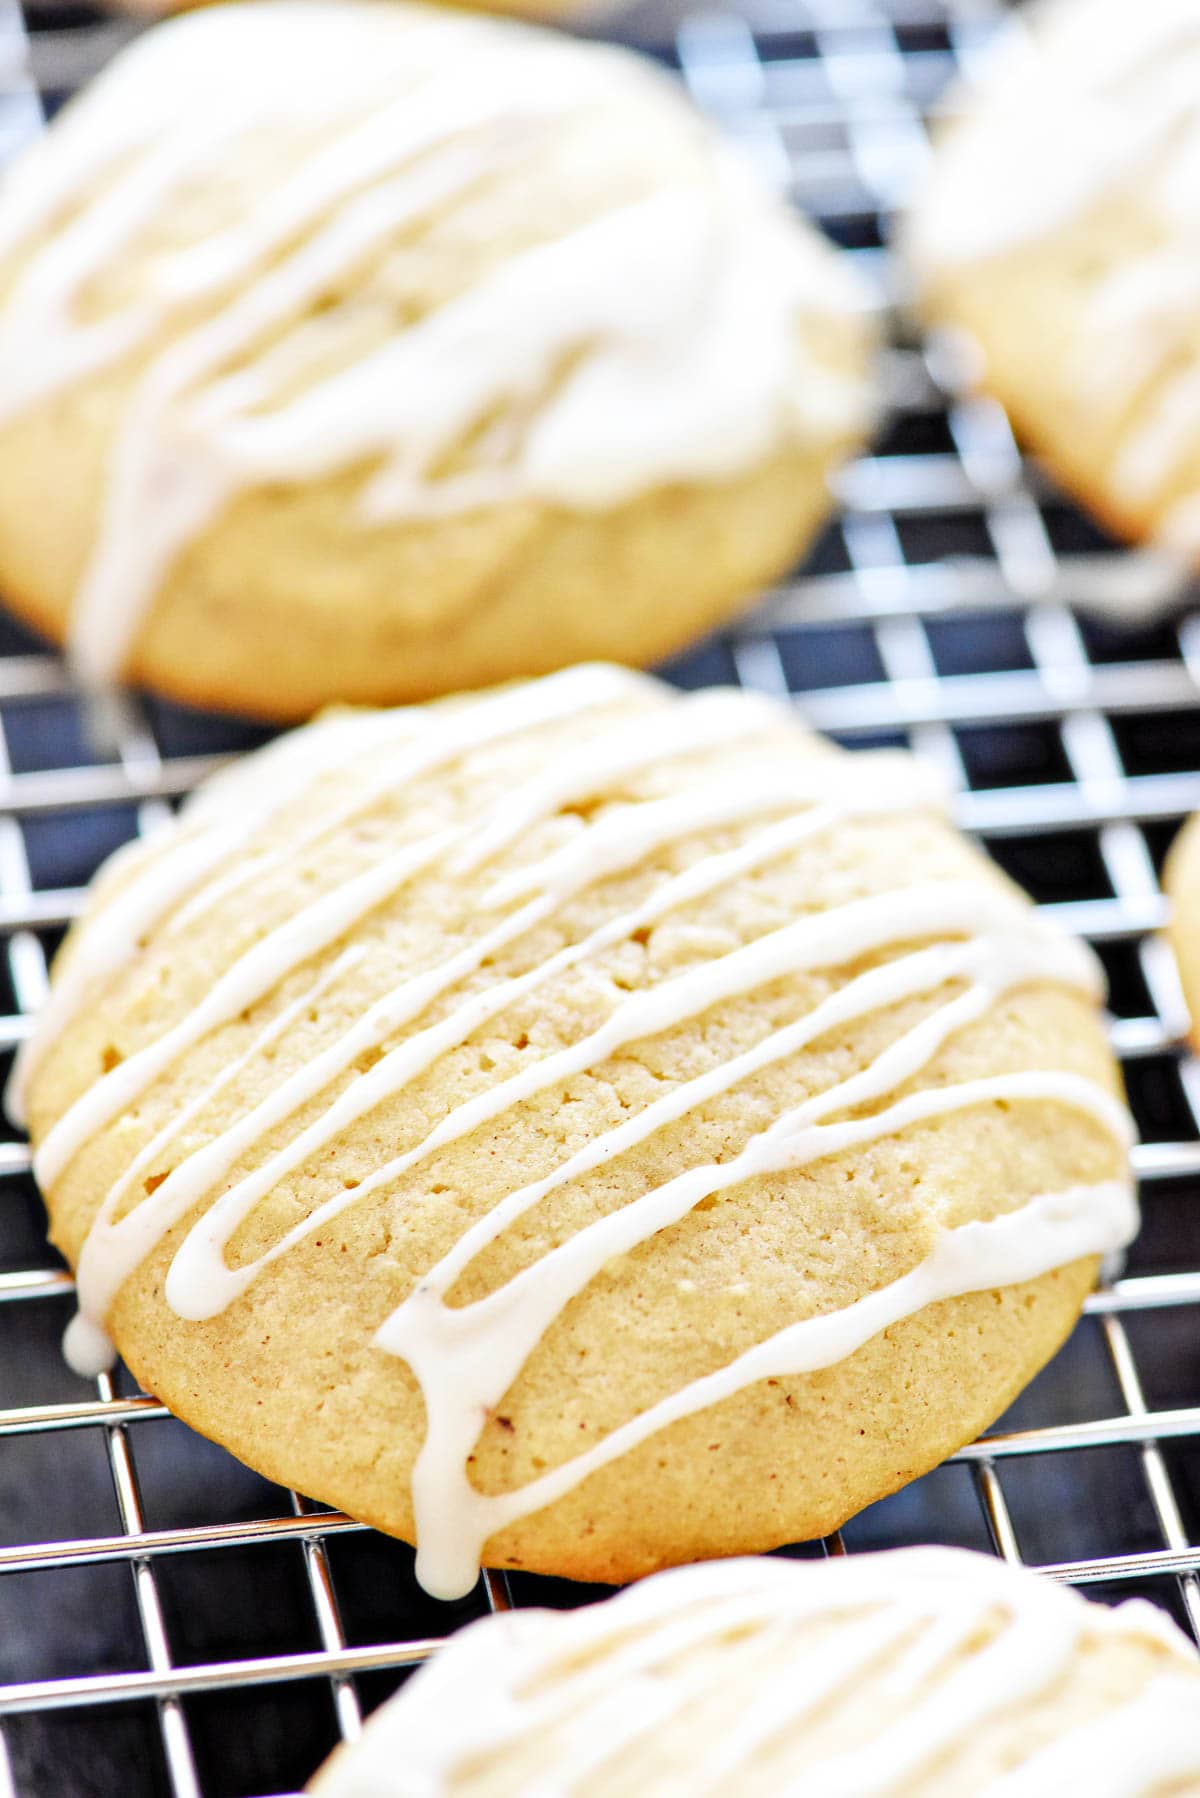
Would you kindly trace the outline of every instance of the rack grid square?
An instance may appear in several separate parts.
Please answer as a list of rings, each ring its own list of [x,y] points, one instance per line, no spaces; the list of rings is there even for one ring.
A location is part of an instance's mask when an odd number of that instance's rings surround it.
[[[1121,1274],[1095,1294],[1070,1343],[987,1437],[802,1555],[944,1540],[998,1553],[1111,1599],[1142,1592],[1200,1638],[1200,1071],[1185,1045],[1186,1011],[1162,926],[1161,860],[1180,818],[1200,805],[1200,616],[1187,616],[1188,581],[1160,558],[1109,543],[1022,458],[1002,409],[961,389],[950,351],[900,337],[886,364],[893,413],[879,442],[840,477],[840,512],[805,565],[737,626],[675,661],[666,672],[684,686],[724,680],[791,695],[808,721],[851,745],[906,744],[939,764],[958,792],[958,817],[1054,916],[1095,943],[1110,976],[1111,1031],[1144,1141],[1136,1153],[1146,1225]],[[65,1369],[57,1345],[72,1302],[70,1278],[49,1248],[23,1142],[0,1142],[0,1798],[262,1798],[291,1791],[444,1634],[490,1607],[581,1603],[592,1591],[530,1576],[488,1574],[470,1600],[439,1606],[415,1587],[410,1550],[259,1478],[176,1422],[122,1372],[87,1383]],[[888,226],[929,156],[928,121],[956,70],[969,70],[1005,12],[997,0],[732,0],[688,12],[657,0],[612,28],[678,71],[698,103],[740,141],[768,180],[816,217],[862,266],[886,305],[903,306],[904,281],[887,250]],[[86,703],[42,644],[0,620],[0,1061],[7,1062],[45,988],[47,963],[97,863],[223,759],[266,733],[138,697]],[[0,158],[9,154],[136,29],[64,0],[0,1]]]

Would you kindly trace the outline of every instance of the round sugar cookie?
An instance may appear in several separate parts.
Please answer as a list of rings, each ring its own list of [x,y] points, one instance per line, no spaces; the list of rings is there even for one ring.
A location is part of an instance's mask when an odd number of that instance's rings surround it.
[[[921,1548],[815,1561],[739,1560],[666,1572],[602,1603],[571,1612],[534,1610],[495,1615],[460,1630],[370,1722],[362,1738],[333,1754],[309,1789],[320,1798],[518,1798],[537,1789],[593,1798],[696,1798],[901,1793],[910,1798],[1048,1798],[1073,1791],[1103,1798],[1186,1798],[1200,1793],[1200,1659],[1190,1641],[1152,1605],[1136,1599],[1109,1610],[1003,1563],[959,1549]]]
[[[1097,967],[942,820],[937,784],[905,755],[845,755],[804,732],[785,705],[735,689],[681,694],[617,668],[589,667],[429,708],[331,715],[218,777],[164,834],[116,858],[68,939],[39,1028],[16,1070],[55,1238],[76,1270],[82,1312],[67,1341],[77,1367],[104,1365],[108,1333],[148,1391],[259,1470],[417,1543],[419,1578],[445,1597],[470,1589],[481,1561],[620,1582],[673,1562],[750,1551],[821,1533],[937,1462],[996,1417],[1069,1332],[1104,1255],[1137,1225],[1127,1169],[1128,1120],[1098,1012]]]
[[[792,563],[830,507],[826,474],[859,440],[870,416],[868,328],[859,286],[833,249],[758,184],[663,74],[631,54],[507,23],[387,0],[254,0],[183,16],[137,38],[16,164],[0,193],[0,592],[21,615],[68,644],[81,677],[100,684],[124,674],[191,703],[299,719],[331,699],[370,702],[420,698],[599,657],[653,661],[726,617]]]
[[[1021,434],[1059,480],[1115,532],[1200,559],[1200,245],[1193,173],[1200,150],[1200,9],[1193,0],[1163,0],[1135,8],[1114,0],[1046,0],[1017,14],[973,86],[959,91],[903,237],[925,317],[973,339],[978,379],[1005,404]]]

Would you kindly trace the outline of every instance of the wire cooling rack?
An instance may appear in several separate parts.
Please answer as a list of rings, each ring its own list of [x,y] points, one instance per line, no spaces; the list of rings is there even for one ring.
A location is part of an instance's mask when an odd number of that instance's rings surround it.
[[[1110,545],[1021,460],[1001,409],[955,392],[952,356],[900,347],[890,359],[895,418],[880,444],[841,480],[842,512],[804,568],[733,632],[701,647],[669,670],[684,685],[724,679],[795,695],[809,720],[852,744],[908,744],[940,763],[961,791],[959,817],[1053,914],[1094,941],[1111,977],[1112,1033],[1145,1142],[1136,1154],[1147,1222],[1122,1277],[1095,1295],[1070,1343],[991,1436],[802,1554],[936,1540],[989,1549],[1110,1597],[1145,1593],[1200,1636],[1200,1068],[1183,1047],[1184,1011],[1171,956],[1156,933],[1164,914],[1157,873],[1180,816],[1200,804],[1200,628],[1176,569]],[[178,1424],[120,1374],[88,1384],[67,1372],[57,1346],[71,1307],[69,1279],[48,1248],[24,1145],[0,1142],[0,1798],[247,1798],[293,1790],[441,1635],[492,1606],[578,1603],[591,1591],[527,1576],[490,1577],[461,1605],[436,1605],[415,1587],[410,1550],[263,1481]],[[956,67],[969,66],[999,16],[991,1],[950,9],[932,0],[735,0],[673,20],[628,14],[621,30],[680,71],[696,98],[747,146],[768,178],[817,215],[891,300],[903,300],[880,233],[929,154],[924,120]],[[59,662],[11,624],[0,626],[0,1049],[10,1052],[45,987],[46,963],[97,862],[197,780],[218,756],[258,740],[253,730],[132,697],[89,733]],[[20,13],[0,0],[0,153],[7,153],[133,29],[57,3]],[[1094,606],[1140,605],[1142,617],[1122,624]]]

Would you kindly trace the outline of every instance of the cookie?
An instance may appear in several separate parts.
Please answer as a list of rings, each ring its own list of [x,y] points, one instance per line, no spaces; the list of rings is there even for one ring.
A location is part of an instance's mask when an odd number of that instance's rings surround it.
[[[0,593],[39,629],[67,641],[81,676],[99,684],[123,674],[192,703],[282,718],[303,718],[329,699],[376,702],[434,695],[599,656],[636,663],[656,659],[723,619],[792,563],[829,509],[828,470],[858,442],[870,415],[863,295],[832,249],[757,184],[661,72],[630,54],[513,24],[380,0],[258,0],[195,13],[150,31],[128,48],[13,169],[0,196]]]
[[[202,792],[172,829],[116,858],[65,946],[46,1012],[16,1071],[55,1240],[76,1270],[81,1311],[67,1344],[79,1369],[105,1364],[109,1335],[147,1390],[259,1470],[418,1544],[418,1577],[444,1597],[470,1589],[481,1561],[617,1582],[677,1561],[751,1551],[822,1533],[943,1458],[996,1417],[1071,1330],[1103,1255],[1133,1234],[1127,1118],[1100,1019],[1094,959],[1056,931],[940,816],[937,785],[907,756],[844,754],[806,734],[786,706],[736,689],[678,695],[646,677],[594,666],[426,709],[337,714],[247,759]]]
[[[1129,8],[1122,0],[1058,0],[1022,10],[973,88],[955,96],[956,116],[936,145],[931,174],[908,222],[905,245],[926,319],[955,328],[972,341],[977,378],[1009,411],[1020,433],[1058,479],[1120,536],[1148,539],[1200,560],[1200,304],[1191,173],[1200,144],[1200,10],[1189,0]]]
[[[1193,1023],[1193,1032],[1200,1035],[1200,930],[1196,927],[1200,914],[1200,818],[1193,816],[1184,825],[1173,843],[1164,868],[1163,887],[1171,905],[1168,935],[1178,966],[1184,994]]]
[[[362,1738],[336,1752],[309,1789],[320,1798],[518,1798],[537,1789],[594,1798],[707,1798],[736,1791],[738,1798],[901,1792],[908,1798],[1053,1798],[1071,1791],[1110,1798],[1200,1795],[1200,1661],[1193,1646],[1157,1608],[1136,1599],[1109,1610],[998,1561],[957,1549],[921,1548],[819,1561],[742,1560],[666,1572],[601,1604],[570,1612],[534,1610],[495,1615],[459,1631],[369,1723]]]

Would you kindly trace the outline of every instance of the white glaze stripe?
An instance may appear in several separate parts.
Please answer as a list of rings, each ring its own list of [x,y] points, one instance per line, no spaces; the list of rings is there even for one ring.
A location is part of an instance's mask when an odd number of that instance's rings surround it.
[[[1128,1242],[1137,1225],[1129,1186],[1115,1183],[1040,1196],[996,1219],[962,1225],[945,1233],[927,1259],[902,1278],[837,1312],[804,1320],[782,1330],[719,1371],[694,1382],[609,1434],[601,1443],[516,1491],[488,1497],[467,1486],[461,1494],[461,1512],[444,1521],[456,1532],[452,1541],[438,1518],[423,1519],[434,1534],[419,1544],[419,1577],[428,1590],[448,1598],[473,1586],[484,1544],[496,1531],[560,1498],[593,1472],[615,1460],[674,1422],[708,1408],[763,1379],[795,1376],[838,1363],[890,1326],[941,1300],[1031,1279],[1069,1261],[1098,1253],[1103,1244]],[[970,1104],[1046,1094],[999,1081],[979,1084],[969,1094],[950,1094],[943,1111],[951,1110],[957,1097]],[[812,1134],[796,1165],[835,1149]],[[894,1129],[913,1120],[913,1107],[897,1108],[884,1119]],[[926,1115],[940,1115],[932,1103]]]
[[[447,829],[407,846],[328,893],[258,941],[221,978],[202,1002],[170,1031],[125,1060],[84,1093],[52,1129],[38,1149],[35,1170],[40,1181],[52,1184],[84,1142],[121,1110],[130,1106],[188,1047],[260,1000],[287,974],[333,942],[459,841],[463,833]],[[572,758],[564,772],[536,788],[530,802],[510,812],[507,803],[498,809],[499,843],[571,796],[590,793],[608,772],[630,773],[654,761],[750,735],[765,722],[766,708],[733,707],[731,694],[705,694],[648,723],[632,743],[627,730],[593,744],[593,756]],[[406,982],[369,1010],[351,1033],[301,1075],[306,1096],[326,1085],[333,1058],[341,1055],[338,1069],[424,1008],[444,987],[462,978],[490,952],[526,930],[555,903],[553,894],[498,926],[489,938],[430,972]],[[461,753],[472,733],[451,727],[415,749],[391,777],[395,785]],[[355,1086],[360,1115],[378,1100],[383,1075],[377,1069]],[[480,858],[473,845],[466,853],[473,866]],[[498,1002],[490,993],[478,1001],[481,1007]],[[288,1116],[294,1104],[275,1117]]]
[[[674,892],[665,891],[514,982],[499,984],[469,1000],[447,1019],[408,1039],[349,1088],[329,1110],[280,1151],[215,1200],[178,1251],[168,1282],[169,1300],[181,1315],[200,1319],[226,1307],[267,1265],[312,1231],[392,1182],[436,1151],[496,1119],[512,1107],[603,1061],[623,1045],[657,1034],[721,1001],[805,968],[834,966],[896,940],[896,894],[875,896],[785,927],[728,955],[624,1000],[599,1029],[457,1106],[420,1143],[384,1163],[350,1192],[337,1192],[262,1257],[234,1271],[224,1265],[224,1250],[241,1222],[275,1184],[342,1133],[354,1121],[403,1088],[438,1057],[534,986],[671,908],[681,897],[681,886],[694,897],[701,875],[715,874],[711,865],[682,876]],[[973,884],[942,883],[903,890],[905,936],[940,927],[969,929],[972,921],[1014,908]],[[193,1203],[212,1181],[204,1163],[195,1169],[179,1168],[159,1191]],[[1059,941],[1055,978],[1070,978]],[[210,1147],[218,1166],[225,1166],[221,1139]],[[829,825],[827,813],[810,821],[812,830]],[[81,1286],[84,1301],[92,1308],[88,1278]],[[257,1119],[249,1128],[256,1140],[263,1132]]]
[[[563,1184],[590,1171],[763,1068],[796,1053],[825,1034],[883,1008],[965,977],[987,975],[987,982],[968,988],[882,1053],[867,1069],[807,1102],[801,1111],[810,1122],[829,1110],[868,1102],[916,1071],[949,1036],[983,1014],[1000,991],[1027,980],[1062,976],[1062,964],[1049,946],[1025,945],[1017,938],[1007,946],[1007,967],[1000,962],[1001,939],[938,947],[898,959],[856,978],[797,1021],[770,1034],[752,1049],[679,1086],[613,1130],[601,1134],[542,1179],[514,1192],[467,1230],[457,1244],[423,1280],[419,1292],[422,1305],[434,1294],[443,1297],[470,1262],[533,1205]],[[703,1183],[713,1170],[702,1168],[677,1177],[695,1191],[693,1203],[715,1189]],[[660,1188],[640,1202],[660,1204],[667,1189]],[[464,1316],[456,1310],[448,1314],[447,1329]]]
[[[455,835],[447,831],[399,850],[316,901],[253,946],[212,987],[189,1014],[162,1037],[126,1058],[85,1091],[44,1138],[35,1156],[35,1174],[41,1184],[52,1185],[84,1144],[128,1107],[191,1046],[259,1001],[295,968],[333,944],[443,853]]]
[[[1094,1718],[1038,1752],[1030,1761],[991,1782],[981,1798],[1057,1798],[1070,1789],[1086,1790],[1090,1798],[1124,1798],[1169,1789],[1177,1782],[1200,1777],[1200,1696],[1195,1681],[1167,1674],[1150,1683],[1136,1698],[1118,1704],[1105,1715]]]
[[[801,1688],[787,1659],[773,1656],[742,1719],[694,1775],[690,1798],[722,1798],[736,1789],[735,1780],[756,1751],[788,1728],[826,1707],[864,1682],[875,1668],[885,1664],[892,1679],[900,1677],[906,1665],[902,1650],[908,1645],[908,1660],[913,1660],[913,1620],[902,1613],[894,1619],[875,1615],[858,1631],[843,1628]],[[663,1632],[658,1631],[647,1642],[648,1660]],[[728,1678],[728,1672],[714,1656],[714,1674]]]
[[[251,213],[244,222],[177,254],[162,272],[158,286],[169,298],[192,301],[252,275],[278,250],[349,199],[399,171],[428,173],[430,163],[438,169],[437,178],[424,187],[430,201],[444,199],[505,169],[513,152],[531,148],[538,128],[604,89],[604,78],[562,56],[557,67],[569,76],[565,82],[546,81],[522,91],[520,125],[513,119],[515,93],[489,69],[469,68],[434,79],[419,93],[407,93],[367,118],[346,136],[315,152],[272,198],[271,206]],[[385,206],[380,220],[382,236],[389,234],[410,215],[403,210],[393,219]],[[441,172],[447,149],[453,153],[454,176],[447,183]],[[368,234],[360,248],[372,247],[380,239]],[[506,133],[530,141],[504,144]],[[375,186],[369,198],[377,205],[382,192]]]
[[[925,1262],[901,1279],[841,1310],[787,1327],[720,1370],[690,1384],[621,1426],[595,1446],[522,1488],[493,1498],[478,1493],[467,1478],[466,1459],[478,1433],[482,1402],[490,1408],[504,1396],[503,1372],[528,1358],[534,1319],[509,1300],[509,1286],[477,1306],[436,1313],[417,1293],[382,1326],[376,1341],[408,1361],[426,1396],[427,1435],[413,1475],[419,1577],[427,1589],[443,1597],[462,1595],[476,1580],[485,1543],[494,1532],[548,1504],[668,1425],[709,1407],[762,1379],[807,1373],[843,1360],[884,1329],[941,1299],[1031,1279],[1065,1262],[1125,1245],[1136,1231],[1136,1208],[1127,1182],[1038,1196],[1005,1217],[948,1230]],[[610,1255],[646,1239],[656,1226],[644,1215],[649,1209],[666,1224],[706,1196],[762,1172],[796,1168],[958,1110],[999,1101],[1057,1103],[1084,1111],[1106,1127],[1120,1127],[1120,1108],[1088,1082],[1063,1074],[998,1077],[914,1094],[873,1118],[810,1128],[776,1146],[767,1134],[735,1161],[683,1175],[639,1201],[641,1217],[629,1219],[633,1205],[593,1226],[538,1263],[519,1290],[527,1306],[536,1294],[538,1336]]]
[[[883,1743],[878,1738],[837,1754],[813,1760],[804,1773],[808,1788],[828,1798],[881,1798],[904,1789],[969,1731],[977,1730],[1004,1709],[1033,1700],[1063,1677],[1070,1665],[1069,1647],[1060,1632],[1045,1630],[1041,1615],[1016,1613],[988,1646],[988,1682],[982,1681],[973,1656],[954,1668],[922,1698],[914,1696],[904,1714],[892,1720]]]
[[[251,1044],[172,1117],[143,1147],[108,1192],[102,1212],[91,1229],[100,1232],[101,1241],[118,1233],[123,1246],[130,1237],[135,1245],[129,1255],[130,1265],[136,1265],[152,1248],[162,1232],[153,1209],[146,1201],[155,1189],[147,1185],[143,1198],[123,1221],[113,1222],[133,1185],[180,1136],[195,1118],[265,1051],[286,1034],[331,986],[354,970],[363,960],[366,948],[355,944],[338,956],[307,989],[281,1011],[256,1035]],[[81,1307],[68,1327],[63,1345],[67,1360],[75,1371],[95,1375],[112,1366],[112,1344],[103,1327],[103,1311],[95,1314]]]
[[[11,292],[0,325],[4,347],[5,386],[0,394],[0,424],[11,420],[38,399],[114,361],[135,347],[156,322],[157,308],[145,302],[87,324],[73,323],[72,306],[89,277],[103,273],[112,258],[158,213],[195,154],[197,146],[188,141],[136,167],[47,244]],[[46,354],[51,340],[58,354]]]
[[[574,1613],[527,1612],[490,1618],[461,1630],[372,1723],[318,1787],[331,1798],[379,1798],[395,1789],[394,1768],[404,1765],[406,1790],[433,1795],[472,1789],[468,1769],[488,1765],[499,1793],[520,1790],[534,1798],[573,1798],[610,1765],[612,1785],[660,1795],[685,1790],[696,1798],[743,1789],[779,1791],[781,1798],[877,1798],[908,1791],[943,1755],[942,1778],[954,1778],[957,1754],[983,1730],[998,1727],[1009,1770],[985,1785],[980,1798],[1054,1798],[1076,1789],[1103,1798],[1141,1798],[1200,1773],[1200,1671],[1191,1644],[1137,1600],[1110,1611],[992,1559],[955,1550],[918,1549],[820,1562],[719,1561],[652,1577],[607,1602]],[[1162,1663],[1084,1723],[1060,1725],[1046,1745],[1028,1749],[1020,1738],[1024,1708],[1089,1688],[1088,1657],[1118,1642],[1162,1657]],[[810,1747],[812,1722],[836,1716],[845,1702],[854,1749],[820,1759]],[[650,1732],[670,1725],[675,1757],[694,1739],[692,1763],[621,1757]],[[732,1683],[748,1694],[743,1719],[719,1736],[708,1708]],[[532,1744],[542,1743],[542,1775],[529,1774]]]
[[[150,859],[150,865],[122,892],[105,902],[73,939],[70,960],[61,971],[56,967],[52,989],[30,1037],[20,1047],[4,1101],[15,1122],[24,1124],[27,1083],[44,1054],[95,990],[133,956],[142,940],[223,861],[236,856],[323,773],[345,769],[366,754],[382,758],[382,771],[332,812],[319,816],[295,843],[299,851],[412,781],[483,745],[611,703],[634,691],[637,677],[596,665],[564,670],[520,691],[501,691],[430,722],[428,714],[407,710],[335,714],[274,742],[247,760],[220,772],[195,793],[172,828],[118,852],[106,866],[111,875],[122,860]],[[196,895],[194,916],[204,909],[204,891]]]
[[[56,965],[51,990],[37,1017],[33,1032],[19,1048],[4,1103],[15,1123],[24,1125],[28,1083],[45,1053],[96,990],[116,969],[130,960],[153,929],[228,856],[236,854],[320,769],[301,755],[292,767],[273,745],[263,754],[262,783],[257,793],[217,822],[203,808],[189,808],[172,824],[122,848],[106,863],[105,879],[143,863],[141,870],[115,897],[107,898],[73,939],[70,959],[62,969]],[[333,750],[327,725],[313,725],[311,748],[325,754]],[[280,739],[280,749],[300,747],[296,739]]]
[[[529,971],[470,998],[446,1019],[403,1042],[276,1155],[221,1195],[184,1243],[171,1276],[173,1301],[189,1316],[212,1314],[193,1307],[219,1301],[194,1297],[195,1279],[185,1284],[184,1271],[195,1262],[208,1268],[208,1285],[226,1304],[294,1243],[389,1182],[441,1144],[478,1126],[478,1112],[458,1108],[425,1143],[379,1168],[351,1192],[341,1192],[320,1206],[265,1256],[234,1274],[223,1266],[222,1251],[241,1221],[278,1181],[485,1023],[547,981],[669,913],[828,829],[839,814],[816,806],[667,881],[642,904],[616,917]],[[177,1167],[134,1215],[114,1223],[117,1199],[110,1191],[85,1243],[78,1271],[80,1302],[98,1328],[120,1286],[156,1241],[270,1131],[348,1070],[360,1056],[423,1011],[435,998],[553,913],[563,901],[595,879],[641,860],[651,846],[649,821],[625,834],[625,813],[594,825],[583,840],[548,859],[546,891],[442,964],[404,982],[366,1010],[350,1031],[299,1068],[259,1104]],[[886,764],[865,774],[861,794],[847,793],[840,815],[889,809],[897,793]],[[628,809],[654,811],[653,847],[700,826],[699,807],[666,802]],[[719,819],[752,817],[766,795],[747,792],[743,783],[740,807],[721,789],[705,801]],[[595,776],[585,763],[575,768],[578,784],[587,790]],[[571,790],[559,782],[546,797],[548,807]],[[978,915],[979,892],[971,887],[967,907]],[[540,1087],[552,1083],[553,1071],[541,1074]]]
[[[117,673],[148,605],[179,550],[214,519],[239,488],[236,473],[203,439],[203,416],[195,406],[172,431],[170,420],[186,395],[214,381],[219,370],[297,312],[346,265],[350,267],[480,179],[479,163],[459,152],[377,189],[332,222],[217,315],[160,353],[132,394],[111,459],[110,487],[95,548],[80,583],[71,624],[71,653],[82,678],[101,683]],[[265,397],[251,372],[208,388],[208,404],[251,405]]]
[[[435,164],[435,179],[424,165],[416,182],[377,188],[370,196],[379,228],[364,232],[369,208],[357,209],[357,233],[337,237],[340,269],[437,203],[507,167],[506,147],[497,126],[516,132],[513,91],[488,68],[471,67],[433,80],[372,112],[346,134],[310,153],[263,206],[238,224],[172,253],[155,271],[154,297],[91,326],[73,324],[73,312],[86,282],[160,212],[172,189],[223,142],[248,128],[249,117],[228,106],[206,117],[201,133],[184,127],[165,147],[151,135],[144,146],[155,153],[135,161],[44,247],[15,285],[2,323],[5,333],[41,321],[41,339],[31,332],[26,385],[8,385],[0,398],[0,420],[16,415],[36,397],[114,359],[169,318],[180,305],[191,305],[253,275],[341,204],[419,162]],[[606,67],[559,54],[556,74],[567,79],[522,84],[520,125],[525,132],[603,93],[611,78]],[[77,186],[95,174],[79,161],[46,195],[46,209],[62,202],[64,185]],[[317,290],[313,282],[298,279],[296,262],[287,282],[298,304]],[[405,193],[426,195],[417,212],[404,203],[394,214],[387,200],[402,188]],[[444,151],[451,150],[455,175],[443,180]],[[16,247],[11,231],[0,238],[0,250]],[[53,356],[46,351],[48,330],[56,332]],[[544,56],[538,75],[548,75]]]
[[[635,730],[620,726],[605,740],[586,743],[545,774],[531,779],[495,808],[495,813],[451,863],[454,872],[467,874],[497,856],[533,824],[560,807],[618,785],[622,776],[643,771],[652,761],[708,751],[743,740],[779,722],[779,708],[756,697],[748,706],[741,691],[719,689],[687,697],[669,710],[640,720]]]

